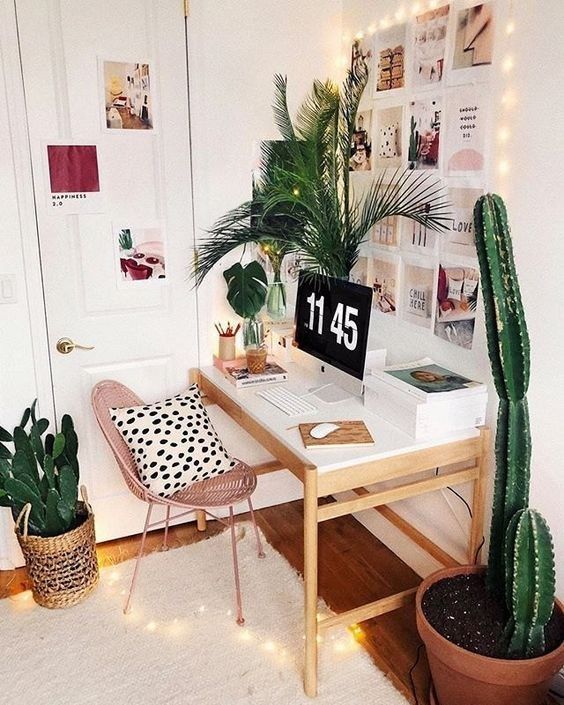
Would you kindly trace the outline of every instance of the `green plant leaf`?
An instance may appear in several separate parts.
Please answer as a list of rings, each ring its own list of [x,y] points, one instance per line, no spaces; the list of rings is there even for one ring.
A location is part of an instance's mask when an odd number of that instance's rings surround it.
[[[13,506],[12,505],[12,503],[8,494],[5,490],[1,489],[0,490],[0,506],[7,507]]]
[[[36,415],[37,397],[33,402],[30,408],[30,414],[32,422],[35,426],[36,420]]]
[[[28,503],[31,504],[30,520],[38,527],[42,527],[44,520],[44,506],[41,498],[37,491],[32,490],[27,484],[16,478],[7,478],[4,484],[5,491],[8,493],[14,502],[19,508]]]
[[[67,530],[71,527],[75,514],[72,508],[67,505],[61,498],[57,505],[57,510],[61,519],[65,526],[65,530]]]
[[[11,470],[12,466],[10,462],[6,459],[0,458],[0,479],[4,479],[7,477],[11,476]]]
[[[2,443],[0,443],[0,459],[11,459],[12,457],[12,452]]]
[[[59,513],[58,508],[60,497],[58,493],[55,489],[49,489],[47,497],[45,516],[45,533],[48,535],[55,536],[64,533],[68,525],[64,520]]]
[[[55,436],[54,440],[52,453],[53,459],[57,459],[63,452],[65,448],[65,437],[63,433],[59,433]]]
[[[26,408],[22,416],[22,418],[19,425],[22,429],[26,426],[30,418],[31,411],[30,408]]]
[[[78,483],[73,469],[69,466],[65,464],[59,471],[58,481],[61,498],[66,505],[74,511],[77,502],[78,494]]]
[[[40,432],[38,425],[32,425],[30,432],[30,441],[35,455],[41,467],[43,467],[44,459],[44,454],[45,454]]]
[[[44,445],[46,454],[52,455],[53,451],[54,441],[55,436],[51,433],[48,433],[45,437],[44,441]]]
[[[44,460],[44,476],[47,480],[49,487],[54,488],[55,486],[55,479],[54,462],[52,456],[46,454]]]
[[[254,318],[265,304],[268,283],[264,269],[257,261],[253,261],[243,267],[240,263],[236,263],[223,273],[228,288],[227,299],[234,311],[243,318]]]
[[[27,462],[27,469],[24,471],[39,482],[39,477],[36,457],[29,437],[23,427],[16,427],[14,430],[14,443],[16,450],[23,454]]]
[[[0,441],[5,442],[10,442],[14,441],[12,436],[7,430],[2,427],[0,427]]]

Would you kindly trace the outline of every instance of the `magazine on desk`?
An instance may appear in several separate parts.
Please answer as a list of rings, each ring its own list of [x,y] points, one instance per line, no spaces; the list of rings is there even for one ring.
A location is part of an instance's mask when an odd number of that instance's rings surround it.
[[[238,388],[243,388],[274,383],[280,383],[288,380],[288,372],[275,362],[267,362],[264,372],[256,374],[249,372],[248,368],[239,366],[225,367],[224,372],[226,378]]]
[[[372,374],[383,381],[411,395],[424,402],[443,401],[447,399],[455,399],[487,393],[487,388],[485,384],[475,381],[435,364],[429,357],[399,365],[388,366],[381,370],[372,370]]]

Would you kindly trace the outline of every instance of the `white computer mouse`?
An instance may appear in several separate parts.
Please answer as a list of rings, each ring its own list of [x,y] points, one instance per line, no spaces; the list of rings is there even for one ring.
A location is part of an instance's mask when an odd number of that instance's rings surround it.
[[[310,430],[310,434],[313,438],[320,439],[324,438],[340,428],[338,424],[328,423],[321,423],[315,426]]]

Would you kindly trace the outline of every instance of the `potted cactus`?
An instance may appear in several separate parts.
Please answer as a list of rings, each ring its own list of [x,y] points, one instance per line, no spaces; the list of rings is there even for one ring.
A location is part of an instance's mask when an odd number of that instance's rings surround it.
[[[99,575],[95,546],[94,521],[84,487],[81,501],[78,497],[79,467],[78,458],[78,440],[72,419],[68,414],[62,417],[60,433],[46,434],[50,422],[45,418],[36,418],[36,401],[24,412],[21,422],[11,433],[0,427],[0,506],[10,507],[15,523],[15,531],[23,553],[31,580],[34,599],[41,605],[49,608],[70,606],[82,600],[97,584]]]
[[[552,678],[564,664],[564,614],[562,604],[555,599],[555,576],[552,540],[547,524],[538,513],[528,507],[530,476],[531,442],[526,394],[529,380],[529,341],[514,262],[505,206],[500,196],[488,195],[478,199],[474,213],[476,242],[481,274],[490,362],[499,402],[495,450],[496,470],[488,566],[465,566],[438,571],[422,582],[417,594],[416,608],[418,630],[427,650],[437,704],[450,705],[543,705]]]

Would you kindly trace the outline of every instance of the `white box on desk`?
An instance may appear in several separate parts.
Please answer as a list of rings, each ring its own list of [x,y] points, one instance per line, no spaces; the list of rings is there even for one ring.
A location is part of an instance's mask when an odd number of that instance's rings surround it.
[[[367,376],[365,384],[364,404],[367,410],[375,413],[418,440],[441,436],[447,433],[483,425],[485,421],[488,397],[486,392],[453,399],[448,398],[429,404],[375,377]]]

